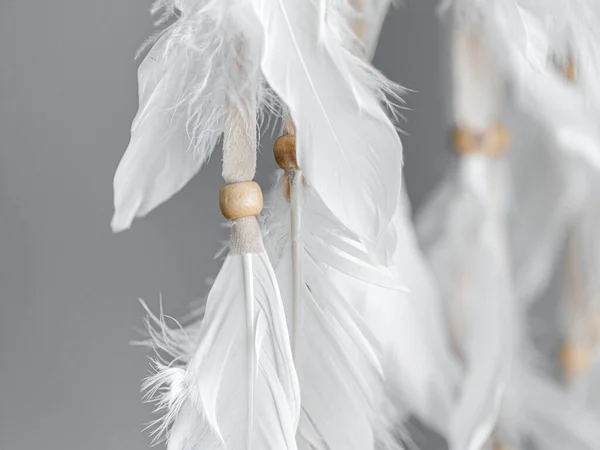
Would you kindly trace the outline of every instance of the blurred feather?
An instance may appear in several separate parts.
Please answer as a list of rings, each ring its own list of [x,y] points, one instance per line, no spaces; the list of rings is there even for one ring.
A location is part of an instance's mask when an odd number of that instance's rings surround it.
[[[511,283],[503,233],[498,224],[502,222],[504,200],[500,198],[506,174],[503,165],[483,155],[474,155],[461,158],[459,167],[444,183],[437,197],[423,209],[417,223],[426,254],[440,285],[442,294],[447,301],[457,348],[464,361],[466,371],[459,400],[451,418],[449,440],[452,449],[479,449],[484,445],[493,432],[500,410],[514,351],[514,345],[510,311]]]
[[[334,269],[330,272],[349,300],[356,306],[381,346],[386,389],[401,418],[405,419],[412,415],[417,417],[443,435],[447,433],[453,403],[460,380],[461,372],[458,362],[452,353],[450,337],[444,318],[444,312],[435,281],[420,252],[414,232],[408,199],[405,194],[400,200],[393,224],[397,234],[398,246],[392,257],[391,272],[407,287],[407,291],[393,290],[341,276]]]
[[[461,391],[451,418],[448,437],[450,448],[456,450],[480,450],[493,434],[500,412],[515,349],[511,309],[512,285],[506,228],[508,182],[506,163],[501,156],[486,155],[483,142],[477,153],[462,155],[457,167],[423,211],[417,225],[420,230],[425,252],[441,287],[442,294],[448,303],[457,352],[462,357],[465,368]],[[453,57],[454,117],[457,126],[473,133],[483,133],[496,123],[501,112],[504,89],[503,78],[490,58],[489,50],[470,29],[456,22],[453,34]]]
[[[596,170],[600,169],[600,152],[598,148],[600,133],[597,124],[599,120],[600,91],[596,82],[600,74],[600,34],[596,25],[600,19],[600,4],[595,0],[445,0],[442,6],[456,12],[458,17],[484,42],[497,61],[499,68],[509,76],[519,104],[542,124],[546,132],[553,137],[560,147],[588,161]],[[573,57],[576,65],[582,64],[581,74],[582,83],[577,87],[569,83],[556,69],[556,57],[564,62],[569,55]]]

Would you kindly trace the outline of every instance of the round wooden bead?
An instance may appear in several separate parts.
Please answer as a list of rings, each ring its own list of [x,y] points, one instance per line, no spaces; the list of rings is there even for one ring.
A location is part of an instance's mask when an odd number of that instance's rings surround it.
[[[569,59],[566,64],[564,68],[564,74],[566,79],[571,82],[575,82],[577,78],[577,74],[575,65],[572,59]]]
[[[593,359],[593,351],[585,346],[572,344],[573,343],[565,343],[560,350],[559,361],[565,375],[568,379],[572,379],[578,375],[586,372],[591,366]]]
[[[263,207],[263,198],[260,186],[255,181],[248,181],[228,184],[222,187],[220,191],[219,200],[220,208],[223,216],[229,220],[235,220],[240,218],[259,215]]]
[[[475,133],[460,127],[455,129],[452,137],[453,145],[458,154],[462,155],[479,153],[491,156],[499,156],[504,154],[510,143],[510,136],[508,131],[502,124],[496,124],[485,131],[480,133]]]
[[[279,137],[274,144],[274,154],[276,162],[279,167],[287,171],[298,169],[296,157],[296,136],[291,134],[286,134]]]
[[[494,450],[509,450],[509,449],[506,445],[499,441],[496,441],[494,444]]]

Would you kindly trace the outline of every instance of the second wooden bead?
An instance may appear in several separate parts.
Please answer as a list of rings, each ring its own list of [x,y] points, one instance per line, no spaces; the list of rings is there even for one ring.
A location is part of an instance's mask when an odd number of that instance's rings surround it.
[[[291,134],[287,134],[279,137],[274,144],[274,157],[279,167],[287,171],[294,170],[298,168],[296,157],[296,136]]]

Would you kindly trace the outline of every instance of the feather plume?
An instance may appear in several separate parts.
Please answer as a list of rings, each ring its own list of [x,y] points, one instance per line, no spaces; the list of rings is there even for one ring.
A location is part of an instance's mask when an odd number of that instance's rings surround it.
[[[450,448],[457,450],[480,450],[494,432],[511,368],[515,342],[511,324],[511,299],[513,295],[505,225],[507,210],[507,175],[504,161],[481,153],[462,155],[456,169],[442,186],[440,192],[424,210],[418,224],[421,231],[425,250],[448,304],[456,346],[465,366],[465,376],[449,429]],[[484,132],[498,120],[503,89],[502,77],[491,63],[486,47],[468,29],[457,26],[454,31],[453,79],[454,83],[454,114],[457,125],[475,133]]]
[[[507,264],[497,265],[496,261],[500,253],[489,246],[488,254],[468,252],[481,243],[473,244],[473,236],[481,236],[477,230],[485,222],[480,202],[474,203],[473,192],[463,191],[462,197],[456,192],[466,179],[456,178],[455,172],[443,184],[432,201],[425,208],[417,224],[434,270],[447,297],[457,293],[466,303],[455,305],[459,320],[452,320],[459,329],[454,332],[459,346],[478,330],[478,339],[459,347],[466,360],[468,371],[475,371],[463,381],[472,385],[463,394],[453,421],[453,431],[450,435],[451,448],[482,448],[492,434],[511,450],[522,449],[531,441],[545,449],[587,449],[598,448],[598,424],[582,407],[573,404],[563,390],[536,368],[534,353],[527,338],[524,320],[530,303],[511,292],[511,274],[506,272]],[[452,264],[461,254],[468,259],[468,272],[462,277]],[[483,384],[485,376],[499,384]],[[465,399],[470,391],[473,395],[468,403]],[[477,404],[488,409],[473,409]],[[452,233],[441,224],[447,224]]]
[[[299,448],[345,449],[396,448],[392,419],[399,413],[391,410],[384,395],[385,386],[379,360],[378,343],[359,314],[365,303],[374,303],[367,296],[347,293],[347,287],[354,282],[359,290],[366,285],[381,283],[390,291],[395,283],[391,273],[372,264],[368,249],[361,242],[361,237],[349,229],[327,206],[308,175],[304,181],[305,170],[295,170],[287,173],[279,182],[289,183],[290,204],[281,196],[282,186],[276,186],[271,214],[267,216],[268,230],[267,239],[287,303],[289,326],[293,336],[295,361],[301,385],[303,409],[298,432]],[[326,47],[334,36],[349,49],[362,47],[361,36],[354,27],[349,30],[348,23],[366,25],[360,6],[339,1],[326,6],[325,19],[332,27],[321,27],[319,38]],[[347,300],[360,298],[357,306]],[[298,120],[292,109],[291,113],[298,127]],[[301,116],[301,122],[308,118]],[[394,237],[391,232],[386,237]]]
[[[272,214],[266,217],[270,228],[266,240],[272,242],[271,254],[280,262],[276,265],[281,285],[288,294],[289,325],[293,335],[295,363],[299,374],[303,401],[303,411],[298,432],[299,448],[345,449],[350,448],[396,448],[391,419],[394,415],[384,395],[383,371],[380,365],[377,342],[359,315],[359,309],[347,300],[351,297],[345,291],[342,283],[356,280],[359,287],[372,283],[395,284],[392,275],[370,263],[369,251],[360,242],[360,236],[350,230],[329,209],[311,183],[310,175],[304,182],[304,170],[295,170],[287,173],[279,182],[289,183],[290,205],[286,203],[281,194],[281,186],[277,186],[273,198]],[[361,54],[363,45],[361,32],[366,27],[362,2],[325,2],[325,19],[332,27],[321,27],[319,37],[323,45],[331,47],[332,38],[338,39],[347,48]],[[320,102],[319,93],[315,91],[316,100]],[[351,60],[352,55],[341,55]],[[329,124],[334,132],[336,125]],[[341,284],[335,275],[342,277]],[[301,122],[307,119],[301,116]]]
[[[504,167],[482,155],[464,157],[453,175],[456,179],[448,178],[436,199],[426,206],[417,222],[426,254],[440,284],[442,293],[449,302],[456,344],[465,364],[466,372],[460,397],[451,421],[449,438],[451,449],[479,450],[492,434],[499,414],[510,368],[514,347],[510,308],[511,288],[509,268],[502,231],[498,227],[498,221],[503,215],[503,200],[496,197],[504,182]]]
[[[311,187],[304,186],[301,211],[303,227],[300,234],[302,254],[302,287],[301,296],[302,320],[299,327],[295,358],[302,394],[302,411],[298,432],[298,448],[333,449],[367,449],[396,447],[393,431],[393,415],[384,395],[383,373],[381,365],[378,342],[361,316],[357,306],[348,301],[333,272],[342,273],[346,281],[359,278],[361,283],[371,283],[384,286],[389,289],[400,289],[398,283],[387,269],[374,266],[366,250],[355,234],[341,224]],[[269,213],[265,218],[266,231],[265,242],[274,264],[288,314],[288,321],[292,316],[292,249],[289,205],[281,193],[281,184],[273,192]]]
[[[357,278],[348,278],[338,271],[332,271],[332,280],[344,292],[347,299],[356,305],[381,347],[386,391],[396,408],[396,415],[402,420],[413,414],[443,434],[447,431],[448,420],[459,377],[459,368],[451,352],[434,281],[423,260],[417,245],[411,220],[408,198],[404,195],[399,198],[399,203],[384,242],[395,244],[387,246],[385,259],[391,266],[392,273],[408,286],[409,292],[387,289],[375,284],[362,282]],[[387,0],[353,0],[340,11],[352,10],[348,20],[362,46],[365,60],[370,60],[373,56],[384,19],[391,2]],[[343,4],[348,3],[344,0],[338,0]]]
[[[312,1],[300,2],[292,0],[253,0],[254,9],[265,33],[262,69],[269,84],[288,107],[297,129],[297,159],[306,179],[337,218],[372,249],[381,240],[395,211],[400,190],[400,172],[402,164],[401,144],[396,132],[381,106],[382,95],[379,89],[383,79],[365,65],[347,49],[344,29],[348,26],[344,19],[336,19],[336,8],[328,8],[327,15],[328,27],[319,34],[313,25],[318,22],[318,9]]]
[[[295,433],[300,405],[297,379],[294,373],[284,312],[274,273],[265,253],[248,255],[252,259],[256,310],[253,318],[256,333],[253,337],[256,346],[255,423],[251,441],[247,442],[248,435],[245,402],[239,399],[247,398],[246,341],[246,314],[243,295],[244,276],[243,255],[228,254],[209,294],[204,319],[187,329],[168,329],[163,317],[150,316],[149,329],[155,348],[168,350],[173,358],[172,364],[156,363],[156,374],[147,379],[144,387],[150,397],[154,397],[163,416],[156,424],[159,437],[168,431],[168,446],[169,450],[213,448],[234,449],[250,448],[261,449],[295,449]]]
[[[442,7],[450,9],[487,45],[497,61],[500,69],[508,75],[515,90],[516,98],[523,109],[539,119],[547,133],[552,136],[559,146],[567,151],[585,159],[597,169],[600,167],[600,154],[598,147],[600,132],[597,128],[600,94],[596,81],[600,75],[600,36],[596,24],[600,18],[600,7],[595,0],[507,0],[445,0]],[[584,66],[581,76],[587,80],[576,87],[566,81],[556,69],[556,59],[565,61],[568,56]]]
[[[509,1],[517,13],[512,24],[494,9],[491,2],[477,4],[478,12],[495,24],[484,38],[502,48],[508,56],[507,64],[520,105],[543,125],[550,138],[542,151],[533,155],[530,149],[515,155],[515,169],[523,171],[523,160],[535,164],[535,171],[527,174],[528,182],[516,184],[520,198],[515,201],[513,218],[515,277],[518,298],[529,305],[549,286],[554,269],[564,267],[570,285],[565,293],[570,314],[568,334],[572,345],[592,353],[595,330],[594,283],[589,281],[597,278],[596,256],[589,257],[595,253],[593,232],[583,231],[592,223],[597,224],[595,208],[587,199],[594,197],[593,179],[599,168],[600,136],[598,132],[598,87],[596,81],[599,75],[600,34],[596,25],[600,16],[600,5],[597,1],[579,0],[571,1],[553,0],[549,1]],[[578,430],[578,425],[591,422],[591,417],[583,418],[588,413],[583,410],[571,416],[579,418],[578,423],[556,417],[546,417],[545,424],[553,423],[564,436],[560,439],[548,428],[538,427],[536,438],[552,448],[546,436],[554,436],[554,448],[594,448],[598,447],[597,436]],[[550,385],[548,389],[556,392],[548,396],[556,402],[555,411],[565,410],[568,400],[558,388]],[[557,64],[565,67],[568,60],[574,65],[577,84],[570,83],[557,68]],[[586,377],[582,375],[572,388],[584,397]],[[521,43],[514,40],[516,26],[523,30]],[[561,258],[561,250],[566,246],[566,254]],[[588,440],[574,439],[580,434]],[[539,170],[543,164],[551,170]],[[543,298],[548,303],[552,298]]]
[[[526,213],[523,217],[513,214],[513,236],[525,244],[521,248],[515,240],[512,247],[517,250],[511,259],[519,264],[513,269],[516,292],[505,291],[505,301],[508,305],[508,322],[513,326],[504,333],[512,342],[513,350],[504,369],[504,394],[499,405],[495,434],[509,449],[525,448],[528,440],[543,448],[553,449],[566,448],[589,449],[598,447],[598,425],[589,413],[569,400],[568,395],[536,369],[531,357],[532,352],[525,331],[524,319],[532,299],[542,291],[551,274],[553,262],[560,253],[560,238],[565,234],[569,218],[580,201],[576,201],[581,183],[572,183],[560,167],[564,155],[553,155],[554,144],[550,143],[542,152],[533,153],[529,148],[513,149],[512,166],[522,172],[535,163],[537,173],[543,165],[554,170],[543,177],[529,177],[528,183],[514,175],[516,194],[520,197],[511,208]],[[595,131],[592,127],[593,118],[586,117],[584,102],[578,100],[580,94],[571,89],[549,65],[551,32],[543,27],[544,23],[539,13],[523,6],[523,2],[506,2],[517,14],[511,16],[498,9],[501,2],[476,2],[453,2],[457,5],[473,7],[471,11],[460,11],[470,16],[469,28],[478,32],[488,46],[503,45],[507,55],[509,72],[521,100],[530,99],[528,108],[541,116],[545,127],[552,128],[552,135],[559,145],[578,153],[589,161],[594,161]],[[540,199],[550,201],[551,207],[524,228],[522,224],[533,217],[526,205],[538,205]],[[552,117],[561,107],[586,119],[579,123],[571,124],[572,118],[566,116]],[[472,18],[482,16],[484,25],[478,28]],[[525,242],[527,230],[535,229],[534,238]],[[504,270],[504,277],[509,287],[512,280]],[[452,198],[452,194],[438,197],[446,202]],[[432,215],[427,223],[430,230],[434,228]],[[484,445],[485,438],[478,441],[478,445]],[[456,247],[464,249],[466,241]],[[443,277],[441,264],[437,272]],[[527,150],[520,154],[513,154],[518,150]]]
[[[111,225],[116,232],[128,228],[134,217],[143,216],[181,189],[209,156],[222,133],[230,75],[235,64],[232,47],[238,34],[260,36],[249,42],[261,42],[262,74],[290,111],[298,129],[298,158],[306,178],[345,225],[374,248],[387,228],[395,209],[400,189],[401,143],[382,105],[386,93],[394,92],[393,85],[377,72],[353,55],[347,45],[347,24],[336,18],[336,10],[329,7],[325,29],[318,30],[318,4],[311,2],[253,0],[249,2],[205,0],[160,3],[168,12],[181,9],[180,17],[159,38],[139,68],[140,107],[132,128],[131,142],[115,175],[115,214]]]
[[[175,194],[194,176],[209,157],[223,132],[228,101],[235,101],[239,96],[234,90],[240,88],[232,79],[240,63],[237,59],[235,46],[241,36],[245,37],[247,58],[244,62],[247,71],[254,71],[252,64],[257,65],[260,42],[260,31],[251,20],[245,19],[251,11],[244,11],[244,5],[235,1],[200,0],[186,3],[184,11],[176,21],[159,35],[138,69],[139,108],[131,129],[131,140],[115,174],[114,183],[115,212],[112,221],[113,231],[119,231],[129,228],[134,217],[142,217]],[[258,83],[255,87],[259,99],[264,99]],[[177,3],[167,5],[167,12],[173,12]]]
[[[461,374],[461,370],[452,350],[441,301],[435,281],[420,252],[412,224],[408,197],[402,196],[393,222],[399,244],[392,257],[391,272],[407,287],[406,291],[389,289],[370,283],[362,283],[357,279],[351,279],[333,271],[334,281],[345,292],[345,296],[358,308],[363,318],[375,336],[382,350],[382,363],[385,376],[386,390],[397,410],[397,414],[402,420],[414,415],[443,435],[447,433],[453,405]]]
[[[295,436],[300,410],[299,390],[288,337],[282,302],[273,268],[264,250],[256,217],[241,217],[232,222],[231,249],[208,296],[205,314],[192,345],[184,348],[193,354],[182,355],[181,334],[169,332],[161,322],[161,333],[151,334],[157,345],[172,350],[175,365],[158,364],[157,373],[144,384],[150,398],[155,398],[163,416],[158,422],[159,435],[167,430],[169,450],[189,450],[205,448],[240,449],[296,449]],[[148,115],[164,133],[162,147],[150,148],[156,158],[149,161],[165,171],[166,185],[154,185],[153,166],[126,156],[149,150],[140,145],[128,150],[121,168],[132,177],[126,181],[135,189],[116,190],[115,198],[124,193],[138,192],[137,205],[142,198],[150,201],[150,209],[175,193],[173,182],[187,182],[191,173],[184,158],[170,159],[171,153],[185,154],[189,150],[182,141],[173,138],[170,128],[191,134],[193,145],[199,144],[202,154],[208,155],[223,132],[223,178],[230,184],[253,180],[256,163],[257,106],[261,98],[260,50],[263,37],[248,5],[237,1],[225,2],[208,0],[184,3],[180,17],[150,51],[150,62],[156,57],[160,62],[181,59],[181,64],[163,68],[176,79],[160,79],[166,86],[152,85],[148,95],[145,86],[139,98],[143,105],[133,125],[141,139],[147,139],[151,129],[135,128],[146,123]],[[131,208],[125,208],[131,218],[139,212]],[[173,93],[165,96],[164,89],[172,89]],[[143,75],[139,80],[142,87],[146,79]],[[173,4],[165,3],[168,12]],[[160,189],[159,198],[153,188]],[[183,367],[178,359],[187,361]]]

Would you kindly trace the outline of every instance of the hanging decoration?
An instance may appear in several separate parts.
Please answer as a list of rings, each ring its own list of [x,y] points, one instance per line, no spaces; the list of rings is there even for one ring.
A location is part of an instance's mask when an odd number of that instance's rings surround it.
[[[451,89],[443,94],[452,99],[454,164],[414,219],[403,179],[403,160],[395,105],[404,91],[374,68],[372,60],[392,0],[157,0],[152,8],[162,29],[146,44],[149,49],[138,69],[139,109],[133,121],[130,142],[115,173],[113,231],[123,231],[179,192],[221,146],[223,186],[218,201],[231,233],[224,261],[203,305],[197,307],[185,327],[168,327],[162,312],[157,316],[146,307],[148,338],[144,342],[155,350],[152,375],[143,382],[147,400],[155,402],[157,417],[152,425],[154,442],[165,440],[168,450],[371,450],[430,449],[427,436],[417,439],[410,425],[414,418],[446,440],[451,450],[523,450],[532,444],[541,450],[594,450],[600,448],[600,212],[600,27],[600,2],[593,0],[445,0],[440,3],[443,18],[451,23]],[[273,149],[279,169],[266,197],[254,179],[263,118],[282,127]],[[533,341],[551,335],[562,341],[557,356],[542,354]],[[533,317],[537,308],[552,309],[560,318],[558,325]],[[554,378],[546,368],[553,363],[561,369],[561,379]]]

